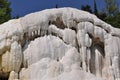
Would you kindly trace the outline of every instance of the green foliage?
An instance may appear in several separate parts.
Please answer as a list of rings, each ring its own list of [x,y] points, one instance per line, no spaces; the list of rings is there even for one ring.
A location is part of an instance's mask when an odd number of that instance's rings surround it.
[[[99,12],[97,16],[99,18],[104,21],[105,21],[105,19],[107,16],[107,14],[103,12]]]
[[[105,8],[104,8],[106,12],[107,15],[109,16],[113,16],[117,14],[119,10],[118,6],[117,5],[117,0],[104,0],[105,4]]]
[[[0,0],[0,24],[9,20],[10,18],[11,20],[11,12],[10,3],[6,0]]]
[[[81,6],[81,10],[82,10],[92,13],[92,10],[90,5],[83,5]]]
[[[113,27],[120,28],[120,16],[119,7],[117,5],[117,0],[104,0],[105,2],[105,4],[104,11],[100,12],[101,11],[98,12],[97,8],[96,1],[94,0],[94,13],[97,17],[106,22],[109,24],[111,24]]]
[[[113,26],[117,28],[120,28],[120,12],[114,16],[109,16],[105,18],[105,21]]]
[[[119,7],[117,5],[117,0],[104,0],[105,2],[105,9],[104,7],[105,11],[106,15],[107,15],[104,19],[104,21],[108,23],[117,28],[120,28],[120,16]]]

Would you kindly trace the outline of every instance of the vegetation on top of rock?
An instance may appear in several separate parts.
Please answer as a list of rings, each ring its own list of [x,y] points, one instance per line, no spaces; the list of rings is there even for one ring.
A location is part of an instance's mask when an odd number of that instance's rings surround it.
[[[93,12],[90,5],[85,5],[83,6],[82,4],[81,8],[82,10],[95,14],[97,17],[106,22],[109,24],[111,24],[113,27],[120,28],[120,13],[119,8],[117,4],[117,0],[104,0],[105,4],[104,9],[103,7],[103,11],[98,11],[96,1],[94,0],[94,10]]]
[[[7,1],[9,0],[0,0],[0,24],[5,22],[11,19],[11,13],[10,2]]]
[[[97,5],[96,0],[94,0],[94,8],[92,12],[91,6],[87,4],[88,5],[83,5],[81,6],[81,10],[87,11],[96,15],[97,17],[106,22],[109,24],[110,24],[115,27],[118,28],[120,28],[120,13],[119,8],[117,2],[117,0],[104,0],[105,5],[104,6],[103,11],[101,11],[97,9]],[[0,0],[0,24],[1,24],[11,19],[12,18],[11,13],[12,9],[10,7],[11,3],[7,0]],[[57,3],[55,7],[58,8],[58,4]],[[12,17],[15,18],[19,18],[19,16],[15,16],[17,17]]]

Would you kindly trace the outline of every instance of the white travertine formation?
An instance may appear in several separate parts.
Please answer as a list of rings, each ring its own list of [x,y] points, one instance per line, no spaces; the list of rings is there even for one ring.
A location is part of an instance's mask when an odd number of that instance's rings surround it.
[[[24,56],[24,60],[26,60],[26,61],[23,62],[26,62],[27,61],[28,65],[28,66],[32,64],[37,62],[38,61],[43,58],[49,57],[49,58],[57,60],[58,58],[58,60],[62,58],[65,54],[65,52],[69,50],[71,47],[71,46],[65,44],[62,40],[57,37],[53,36],[46,36],[38,38],[33,41],[31,41],[31,42],[26,50],[23,52]]]
[[[9,80],[17,80],[18,78],[18,73],[17,73],[13,71],[11,71],[9,76]]]
[[[2,58],[1,66],[3,71],[5,72],[16,71],[14,72],[19,72],[22,62],[22,55],[21,44],[20,46],[17,42],[13,42],[15,43],[11,44],[11,48],[9,53],[7,50],[7,52],[3,54],[1,58]]]
[[[0,25],[0,80],[2,79],[17,80],[120,80],[120,29],[114,28],[110,25],[97,18],[96,16],[87,12],[79,10],[72,8],[60,8],[58,9],[49,9],[38,12],[32,13],[18,19],[14,19]]]

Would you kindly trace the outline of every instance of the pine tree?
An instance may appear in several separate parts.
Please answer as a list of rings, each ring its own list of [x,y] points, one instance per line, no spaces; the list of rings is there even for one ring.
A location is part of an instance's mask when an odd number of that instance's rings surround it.
[[[10,2],[7,1],[9,0],[0,0],[0,24],[9,20],[10,18],[11,20],[11,13]]]
[[[119,9],[117,5],[117,0],[104,0],[105,2],[105,9],[106,13],[108,16],[112,16],[116,15],[119,11]]]
[[[120,15],[119,8],[117,4],[117,0],[104,0],[105,2],[105,9],[107,16],[108,17],[105,17],[104,21],[110,24],[114,27],[120,28]]]
[[[90,5],[83,5],[81,6],[81,10],[82,10],[92,13],[92,10]]]
[[[94,13],[97,17],[98,16],[98,12],[96,2],[96,0],[94,0]]]
[[[56,4],[55,8],[58,8],[58,4]]]

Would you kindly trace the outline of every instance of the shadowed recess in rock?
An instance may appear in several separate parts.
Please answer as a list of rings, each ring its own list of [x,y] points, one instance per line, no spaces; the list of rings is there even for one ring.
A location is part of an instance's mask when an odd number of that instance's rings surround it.
[[[120,62],[119,64],[120,58],[120,42],[120,29],[113,28],[112,26],[99,19],[94,15],[83,11],[72,8],[59,8],[57,9],[49,9],[38,12],[32,13],[18,19],[14,19],[0,25],[0,80],[6,79],[13,80],[68,80],[119,80],[120,78],[120,74],[119,76],[120,70]]]

